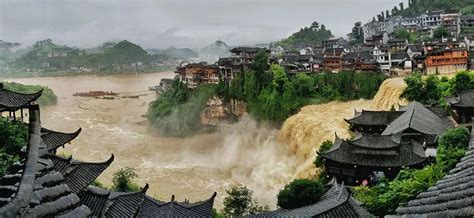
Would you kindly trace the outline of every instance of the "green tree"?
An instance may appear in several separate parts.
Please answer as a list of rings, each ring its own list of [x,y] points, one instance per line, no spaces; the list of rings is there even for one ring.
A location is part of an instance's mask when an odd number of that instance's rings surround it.
[[[456,94],[456,92],[461,92],[465,91],[474,90],[474,74],[473,72],[463,71],[456,74],[452,81],[453,90]]]
[[[114,191],[123,192],[130,192],[137,191],[140,189],[138,185],[134,183],[134,179],[137,178],[138,175],[135,173],[133,168],[126,167],[120,169],[113,174],[113,178],[112,181],[113,183],[112,188]]]
[[[224,206],[223,213],[228,217],[241,217],[246,215],[253,214],[269,210],[268,206],[263,207],[258,205],[258,203],[252,199],[253,192],[243,185],[239,187],[234,187],[226,190],[227,195],[224,199]]]
[[[434,31],[434,33],[433,38],[440,39],[440,38],[444,38],[449,36],[449,32],[445,27],[441,26],[437,28]]]
[[[469,130],[463,127],[451,129],[444,133],[439,140],[438,145],[436,160],[439,165],[442,166],[444,172],[446,173],[450,170],[455,167],[455,166],[460,160],[464,155],[468,147],[470,139],[470,134]]]
[[[422,78],[421,74],[418,72],[414,72],[413,74],[409,76],[404,79],[406,84],[407,84],[407,87],[402,94],[402,98],[403,97],[410,101],[419,101],[425,97],[425,93],[424,88],[425,83]]]
[[[273,79],[272,83],[273,85],[279,93],[282,93],[283,91],[284,85],[288,82],[288,78],[284,68],[278,65],[272,65],[271,68]]]
[[[355,44],[363,43],[364,39],[362,27],[362,23],[359,21],[355,23],[353,28],[352,29],[350,36],[352,38],[350,38],[352,43]]]
[[[318,154],[323,154],[329,150],[332,147],[333,143],[331,141],[327,140],[323,142],[322,142],[317,152],[317,155],[315,160],[314,163],[317,168],[323,168],[324,166],[324,158],[323,158]]]
[[[21,149],[27,145],[28,137],[28,131],[27,126],[22,123],[18,122],[12,122],[4,118],[0,118],[0,177],[4,176],[9,168],[16,162],[20,160],[19,156]]]
[[[324,194],[325,190],[323,183],[319,180],[298,179],[291,182],[290,184],[286,185],[284,189],[279,192],[277,197],[278,201],[277,205],[282,208],[289,209],[293,209],[312,204],[316,203],[320,198]]]
[[[312,93],[314,88],[314,82],[311,77],[306,74],[302,73],[300,73],[296,75],[294,80],[292,81],[295,92],[295,93],[298,97],[303,98],[309,97]]]
[[[415,43],[419,41],[419,40],[416,34],[414,33],[409,32],[406,28],[403,27],[401,28],[396,29],[394,34],[396,39],[405,39],[409,41],[411,43]]]

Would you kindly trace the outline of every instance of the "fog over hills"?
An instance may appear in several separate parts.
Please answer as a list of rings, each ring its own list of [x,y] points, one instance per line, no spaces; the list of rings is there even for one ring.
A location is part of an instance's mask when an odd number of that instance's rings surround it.
[[[129,0],[69,1],[51,0],[39,1],[17,0],[1,0],[0,5],[0,35],[2,40],[16,42],[26,45],[31,45],[36,41],[49,38],[58,43],[73,47],[86,48],[91,48],[108,41],[121,41],[125,39],[138,44],[147,49],[152,48],[165,49],[173,46],[179,48],[203,48],[219,39],[230,45],[252,45],[275,41],[286,37],[300,28],[314,21],[326,24],[336,36],[344,36],[352,27],[356,20],[367,21],[371,19],[373,15],[365,12],[370,11],[379,11],[392,7],[400,1],[389,0],[295,0],[291,1],[277,0],[229,0],[223,5],[221,1],[213,0],[196,1],[188,0],[167,1]]]

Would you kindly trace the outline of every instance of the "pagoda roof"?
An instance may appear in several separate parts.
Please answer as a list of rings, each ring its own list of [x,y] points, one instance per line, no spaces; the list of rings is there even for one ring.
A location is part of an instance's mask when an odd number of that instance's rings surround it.
[[[257,47],[236,47],[230,50],[230,51],[234,53],[239,52],[252,53],[256,53],[260,51],[261,50],[268,52],[269,52],[269,49]]]
[[[398,216],[409,217],[474,217],[474,130],[471,133],[471,137],[469,149],[459,163],[443,178],[437,182],[434,186],[430,187],[424,192],[420,193],[415,199],[408,202],[407,205],[399,207],[396,211]]]
[[[114,159],[113,153],[110,158],[106,161],[97,163],[84,162],[72,160],[66,171],[64,175],[65,179],[65,183],[70,187],[73,192],[77,193],[87,187],[91,183],[112,163]]]
[[[457,93],[455,97],[447,98],[448,103],[452,106],[457,107],[473,108],[474,106],[474,90],[469,90],[471,91],[461,92]]]
[[[438,116],[418,102],[412,102],[403,109],[404,113],[397,118],[387,126],[387,127],[382,133],[382,135],[388,135],[397,134],[402,132],[408,129],[412,129],[425,134],[438,135],[444,132],[448,128],[448,124],[444,122]]]
[[[422,145],[416,142],[402,143],[401,144],[399,135],[394,135],[386,136],[374,134],[375,135],[359,135],[353,140],[343,140],[336,136],[334,144],[327,152],[319,155],[325,158],[339,163],[364,166],[381,167],[398,167],[415,165],[424,162],[426,159],[425,153]]]
[[[35,93],[27,94],[12,91],[8,90],[3,87],[3,84],[0,84],[0,108],[3,110],[16,110],[27,106],[38,99],[42,94],[43,89]]]
[[[60,147],[65,145],[65,144],[70,142],[76,138],[80,133],[82,129],[80,128],[76,131],[72,133],[67,133],[59,132],[51,130],[45,128],[41,128],[41,136],[43,140],[43,142],[47,145],[48,149],[50,152],[54,152]]]
[[[107,208],[105,214],[106,217],[134,217],[136,216],[141,205],[146,195],[145,194],[148,188],[148,184],[147,183],[143,189],[137,192],[125,193],[121,193],[109,199],[110,203]]]
[[[149,217],[153,216],[164,217],[212,217],[212,211],[214,200],[217,194],[218,193],[214,193],[209,199],[202,201],[193,203],[185,202],[178,202],[174,201],[174,195],[170,202],[166,202],[158,201],[148,196],[146,196],[140,208],[138,216],[143,217]]]
[[[361,205],[361,203],[354,199],[350,194],[347,189],[343,184],[339,185],[335,182],[331,187],[326,193],[322,195],[319,201],[314,204],[291,210],[281,209],[275,211],[267,212],[259,214],[251,215],[248,217],[375,217],[367,212]]]
[[[90,186],[85,189],[81,191],[78,195],[82,204],[87,206],[91,211],[91,216],[96,217],[101,217],[103,216],[109,200],[110,192],[109,190],[103,189],[96,187],[92,186]]]
[[[149,186],[147,184],[142,190],[135,192],[117,192],[97,187],[90,186],[83,190],[78,194],[83,204],[89,207],[92,212],[92,216],[119,217],[131,217],[135,216],[142,217],[212,217],[213,204],[216,194],[215,192],[209,199],[193,203],[187,201],[183,202],[176,202],[173,195],[171,202],[159,201],[145,194]]]
[[[40,217],[65,216],[66,217],[87,217],[91,212],[87,206],[81,204],[79,198],[66,183],[63,174],[55,170],[53,161],[49,157],[49,153],[46,145],[42,141],[40,131],[41,126],[39,118],[39,113],[38,106],[35,105],[30,108],[30,132],[28,144],[25,153],[21,155],[21,160],[9,169],[8,173],[0,179],[0,217],[13,217],[17,216]]]
[[[351,124],[366,125],[387,125],[404,113],[405,112],[397,111],[377,111],[363,110],[359,112],[355,110],[355,113],[353,118],[347,119],[343,119],[347,122]]]

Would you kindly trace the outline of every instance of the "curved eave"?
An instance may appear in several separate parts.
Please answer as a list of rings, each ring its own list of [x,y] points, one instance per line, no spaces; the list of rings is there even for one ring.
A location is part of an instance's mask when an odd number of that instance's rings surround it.
[[[337,160],[330,157],[325,156],[324,158],[325,158],[334,162],[350,165],[354,165],[368,167],[405,167],[417,165],[422,163],[426,161],[426,159],[421,159],[421,156],[420,159],[422,160],[415,161],[405,164],[402,165],[398,164],[381,164],[375,165],[363,163],[359,163],[341,160]]]
[[[33,102],[35,101],[42,95],[43,89],[35,93],[28,94],[20,93],[4,89],[6,90],[3,91],[7,91],[13,93],[16,95],[26,97],[23,99],[19,101],[21,102],[17,105],[8,105],[0,100],[0,107],[1,107],[7,110],[17,110],[21,108],[25,108]]]
[[[43,140],[47,146],[50,152],[55,151],[60,147],[65,145],[65,144],[69,143],[73,140],[78,137],[82,130],[82,128],[80,128],[74,132],[72,133],[67,133],[59,132],[43,128],[42,131],[43,134],[42,137]]]

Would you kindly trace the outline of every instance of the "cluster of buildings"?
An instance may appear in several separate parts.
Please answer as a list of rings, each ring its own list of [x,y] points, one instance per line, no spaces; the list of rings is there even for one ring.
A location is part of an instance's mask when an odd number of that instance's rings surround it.
[[[56,154],[56,150],[78,137],[81,129],[73,133],[66,133],[50,130],[41,126],[39,106],[35,102],[41,95],[41,91],[33,94],[22,94],[7,90],[0,86],[0,112],[7,112],[12,122],[22,122],[24,112],[28,112],[28,132],[29,136],[28,143],[19,155],[21,159],[8,169],[6,175],[0,178],[0,217],[212,217],[215,193],[208,199],[193,204],[187,201],[179,202],[172,196],[170,201],[161,201],[147,195],[148,183],[137,192],[118,192],[91,185],[97,178],[114,160],[113,154],[109,159],[102,162],[85,162],[69,157],[63,157]],[[21,111],[21,120],[17,120],[15,113]]]
[[[374,36],[371,42],[356,46],[352,46],[343,38],[330,39],[323,42],[321,47],[311,47],[303,48],[298,51],[285,51],[280,47],[270,49],[253,47],[237,47],[231,50],[231,57],[221,58],[214,64],[209,64],[205,62],[197,63],[185,63],[177,67],[176,73],[181,81],[187,83],[190,89],[202,83],[217,83],[221,80],[229,81],[242,72],[249,70],[256,55],[260,51],[266,51],[269,55],[268,64],[278,64],[284,67],[289,74],[302,73],[309,73],[352,71],[381,72],[389,76],[402,76],[411,74],[415,70],[428,75],[435,74],[447,74],[465,70],[474,69],[474,55],[471,51],[474,47],[474,35],[461,38],[449,38],[414,44],[405,39],[394,39],[385,33],[380,36]]]
[[[435,11],[429,11],[415,15],[411,17],[404,18],[400,16],[396,16],[388,17],[382,20],[374,20],[362,26],[364,38],[364,42],[371,42],[375,38],[379,37],[385,33],[389,34],[389,35],[394,33],[397,28],[404,28],[411,32],[415,32],[432,38],[436,29],[440,27],[444,27],[452,37],[457,37],[463,30],[472,29],[474,22],[473,15],[462,15],[459,10],[437,10]]]
[[[250,69],[254,59],[259,51],[264,51],[270,53],[270,50],[264,48],[250,47],[237,47],[230,50],[232,56],[225,58],[221,58],[214,64],[209,64],[205,62],[197,63],[184,63],[176,68],[175,72],[180,81],[187,84],[188,88],[194,88],[201,84],[211,83],[216,84],[220,81],[230,82],[234,77]]]

